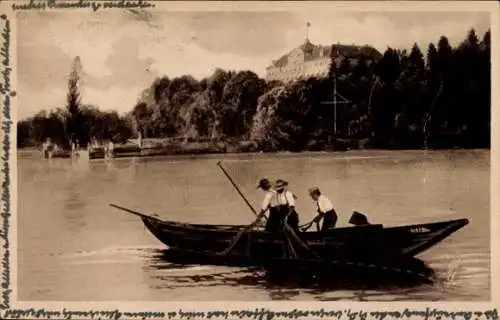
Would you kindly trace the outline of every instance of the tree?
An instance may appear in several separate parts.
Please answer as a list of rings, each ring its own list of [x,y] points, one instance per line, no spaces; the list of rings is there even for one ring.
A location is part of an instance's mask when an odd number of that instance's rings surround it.
[[[248,132],[251,126],[251,121],[256,111],[258,99],[265,91],[266,87],[265,81],[261,79],[252,71],[240,71],[230,78],[225,84],[222,93],[221,101],[222,105],[221,116],[222,126],[222,134],[229,136],[241,136]]]
[[[428,47],[426,58],[426,66],[427,78],[432,77],[437,77],[435,76],[439,74],[439,61],[438,52],[435,45],[431,42]]]
[[[442,91],[444,83],[444,80],[440,69],[438,52],[436,46],[432,43],[430,43],[427,52],[426,56],[425,81],[422,89],[423,97],[423,108],[424,114],[421,122],[424,138],[421,144],[425,146],[426,142],[426,137],[431,130],[434,123],[433,116],[436,106],[442,96]]]
[[[438,42],[437,59],[437,69],[439,70],[440,86],[437,97],[439,100],[433,111],[433,119],[434,125],[441,130],[448,131],[450,128],[450,116],[454,102],[453,92],[454,82],[455,81],[453,67],[454,63],[453,58],[453,50],[447,37],[441,36]]]
[[[215,91],[207,90],[202,92],[196,93],[188,106],[186,106],[186,110],[182,114],[184,118],[185,125],[185,129],[184,133],[187,138],[194,139],[201,137],[218,138],[217,126],[218,116],[215,108],[213,108],[217,98]]]
[[[212,76],[210,76],[207,80],[207,89],[212,91],[215,93],[217,101],[222,101],[223,91],[226,84],[231,78],[235,76],[235,72],[230,72],[220,69],[216,69]]]
[[[33,128],[30,119],[26,119],[28,120],[22,120],[17,123],[17,147],[20,148],[37,145],[36,144],[36,143],[33,139]]]
[[[441,36],[438,43],[438,63],[439,69],[444,78],[446,79],[450,78],[452,69],[453,61],[453,50],[451,46],[447,37]]]
[[[406,115],[406,119],[409,124],[420,125],[421,120],[425,112],[425,108],[423,105],[424,100],[422,96],[422,86],[424,85],[425,75],[425,63],[423,54],[417,44],[414,44],[408,58],[408,65],[406,70],[402,73],[401,78],[403,88],[402,89],[404,97],[403,103],[404,103]]]
[[[142,136],[142,137],[146,138],[148,135],[148,127],[152,112],[150,110],[145,102],[140,102],[136,104],[131,113],[132,116],[135,121],[137,128],[138,132],[140,132]]]
[[[394,132],[394,126],[395,116],[401,110],[400,96],[395,82],[400,78],[401,72],[401,61],[400,59],[401,53],[394,49],[388,48],[384,53],[382,57],[375,67],[375,75],[380,79],[381,85],[372,95],[370,115],[370,120],[373,130],[373,142],[375,146],[382,147],[389,147],[392,143]]]
[[[320,131],[325,129],[317,126],[322,109],[320,103],[324,97],[324,92],[329,83],[314,78],[310,78],[280,87],[275,87],[259,98],[257,110],[253,120],[253,126],[251,132],[251,138],[256,141],[263,150],[273,149],[277,148],[291,150],[304,150],[307,146],[312,136],[318,137],[322,135]]]
[[[81,103],[80,98],[79,85],[81,66],[81,62],[78,56],[74,60],[71,69],[68,81],[68,89],[66,109],[68,114],[66,124],[66,131],[67,135],[68,143],[74,142],[77,140],[89,140],[83,136],[81,130],[82,120],[80,110],[80,105]],[[82,141],[79,143],[85,146],[88,141]]]
[[[154,99],[156,103],[160,103],[162,101],[166,99],[168,99],[168,90],[170,83],[171,83],[169,78],[166,76],[156,80],[155,81],[153,85],[154,95]]]
[[[490,71],[489,64],[489,54],[485,55],[480,42],[474,29],[471,29],[464,40],[460,44],[454,53],[455,66],[460,72],[454,83],[456,94],[455,110],[451,115],[450,120],[454,126],[458,130],[463,134],[468,136],[469,144],[476,143],[481,140],[481,145],[487,145],[487,139],[483,138],[488,130],[490,119],[490,88],[491,84],[489,78]],[[471,113],[471,106],[475,107]]]
[[[380,78],[383,83],[390,85],[394,83],[399,76],[401,71],[400,66],[400,54],[394,49],[388,48],[384,53],[381,59],[377,64],[375,71],[376,75]]]
[[[412,71],[415,74],[413,75],[419,78],[419,79],[423,78],[425,70],[425,65],[424,56],[417,43],[416,45],[416,42],[413,46],[409,56],[409,61],[410,65],[409,66]]]

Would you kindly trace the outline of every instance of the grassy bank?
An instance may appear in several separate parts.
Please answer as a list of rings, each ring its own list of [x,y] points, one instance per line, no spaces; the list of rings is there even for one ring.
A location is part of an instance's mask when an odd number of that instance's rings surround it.
[[[231,153],[266,152],[293,151],[341,151],[364,148],[368,145],[365,140],[344,139],[335,139],[329,142],[319,141],[314,141],[302,150],[291,150],[277,149],[265,146],[259,146],[254,141],[248,140],[209,140],[159,139],[145,139],[141,149],[134,145],[120,146],[114,147],[114,153],[117,157],[123,154],[137,153],[142,156],[159,155],[192,154],[208,154]]]

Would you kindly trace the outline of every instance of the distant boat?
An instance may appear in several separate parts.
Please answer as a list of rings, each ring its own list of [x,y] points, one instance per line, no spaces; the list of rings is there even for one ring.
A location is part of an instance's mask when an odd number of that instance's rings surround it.
[[[136,146],[141,147],[142,142],[140,138],[135,138],[137,139],[129,139],[127,140],[128,144],[138,145]]]
[[[71,158],[71,151],[65,150],[57,150],[52,152],[52,158]]]
[[[141,149],[138,145],[132,144],[126,144],[122,145],[118,145],[113,147],[112,154],[113,157],[135,157],[141,155]],[[103,147],[93,147],[90,152],[90,159],[104,159],[106,156],[106,149]]]

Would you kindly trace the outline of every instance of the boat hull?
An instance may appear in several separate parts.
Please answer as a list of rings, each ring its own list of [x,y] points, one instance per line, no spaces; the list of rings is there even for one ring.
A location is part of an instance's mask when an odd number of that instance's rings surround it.
[[[300,232],[296,235],[309,246],[310,250],[305,249],[285,236],[285,232],[280,234],[255,230],[247,232],[235,243],[230,254],[250,257],[256,261],[282,258],[287,246],[287,242],[291,241],[299,257],[315,257],[328,260],[357,261],[389,261],[413,257],[430,248],[469,223],[467,219],[458,219],[449,221],[407,226],[385,228],[381,225],[370,225],[328,229],[325,233],[313,232]],[[197,225],[163,221],[146,217],[141,217],[146,228],[159,240],[167,246],[181,252],[193,253],[217,255],[232,245],[239,232],[243,226]]]

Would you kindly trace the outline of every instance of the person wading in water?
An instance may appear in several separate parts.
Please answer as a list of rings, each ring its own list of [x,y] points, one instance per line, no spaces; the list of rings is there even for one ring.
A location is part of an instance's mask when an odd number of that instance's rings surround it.
[[[314,187],[309,190],[310,197],[314,200],[317,207],[317,215],[313,220],[317,225],[319,231],[323,232],[330,228],[334,228],[336,224],[338,218],[336,213],[330,200],[325,196],[321,192],[318,187]],[[319,227],[319,223],[323,219],[321,230]]]

